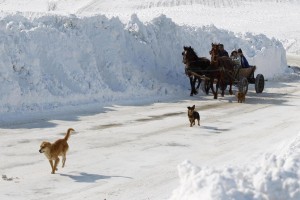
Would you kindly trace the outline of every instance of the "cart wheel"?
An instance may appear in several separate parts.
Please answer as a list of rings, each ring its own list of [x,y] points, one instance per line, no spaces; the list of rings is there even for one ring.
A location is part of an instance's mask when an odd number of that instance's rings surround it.
[[[209,85],[209,81],[205,80],[202,80],[201,83],[200,88],[201,86],[201,89],[203,92],[204,93],[207,95],[209,94],[209,88],[210,90]]]
[[[247,94],[248,88],[248,82],[247,78],[243,77],[242,77],[239,82],[238,84],[238,88],[239,92],[244,92],[242,93]]]
[[[262,74],[258,74],[256,77],[255,82],[255,87],[256,93],[262,93],[262,92],[264,89],[264,76]]]

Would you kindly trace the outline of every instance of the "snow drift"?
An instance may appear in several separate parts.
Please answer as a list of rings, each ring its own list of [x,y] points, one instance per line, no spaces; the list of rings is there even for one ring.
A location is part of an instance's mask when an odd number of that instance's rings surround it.
[[[299,187],[300,183],[299,179],[300,173],[300,162],[299,158],[300,154],[300,138],[298,137],[289,147],[284,155],[268,155],[263,159],[261,163],[257,163],[247,167],[241,168],[234,167],[234,168],[227,167],[224,169],[220,169],[200,167],[193,165],[190,161],[186,161],[179,165],[178,168],[180,180],[180,186],[174,191],[170,200],[195,200],[199,199],[214,200],[239,199],[264,200],[270,199],[275,200],[281,200],[285,199],[294,200],[300,199],[300,191]]]
[[[270,39],[263,35],[254,35],[250,33],[239,35],[225,30],[221,30],[213,26],[206,26],[198,28],[187,26],[179,26],[170,19],[163,15],[154,19],[149,23],[142,23],[134,14],[126,25],[117,18],[110,18],[100,15],[89,17],[46,15],[41,17],[31,18],[18,14],[4,16],[0,20],[0,81],[1,85],[0,92],[0,113],[28,111],[51,110],[61,106],[85,104],[95,102],[105,104],[122,100],[157,99],[172,96],[188,94],[188,81],[184,73],[181,54],[184,45],[193,47],[199,55],[209,57],[208,53],[212,42],[222,42],[228,51],[238,48],[242,48],[250,63],[257,66],[257,73],[262,73],[267,78],[273,78],[283,73],[287,70],[285,51],[281,43],[274,39]]]

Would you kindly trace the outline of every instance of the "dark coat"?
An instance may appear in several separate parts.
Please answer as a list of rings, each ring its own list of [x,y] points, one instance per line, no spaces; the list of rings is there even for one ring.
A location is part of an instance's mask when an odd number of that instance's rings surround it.
[[[247,60],[244,55],[242,55],[240,56],[241,60],[241,64],[242,68],[249,68],[250,66]]]
[[[219,51],[219,57],[220,57],[224,56],[229,57],[229,55],[227,51],[225,50],[221,51]]]

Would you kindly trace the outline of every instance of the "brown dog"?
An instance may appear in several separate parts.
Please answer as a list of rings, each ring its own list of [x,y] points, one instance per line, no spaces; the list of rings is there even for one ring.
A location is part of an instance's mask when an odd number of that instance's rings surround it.
[[[238,101],[238,103],[244,103],[245,101],[245,93],[241,92],[236,92],[236,97]]]
[[[191,106],[193,107],[187,107],[188,109],[188,117],[190,122],[190,126],[191,128],[194,124],[195,126],[195,120],[199,121],[198,122],[199,127],[200,125],[200,116],[198,112],[196,111],[195,110],[195,105]]]
[[[50,173],[54,174],[57,169],[58,171],[57,166],[60,160],[58,156],[62,156],[62,167],[64,167],[66,159],[66,154],[69,147],[67,141],[70,136],[71,131],[75,131],[74,130],[73,128],[69,128],[67,131],[67,133],[63,139],[60,139],[55,142],[52,144],[49,142],[43,142],[41,143],[39,152],[44,154],[46,156],[50,163],[52,170],[53,171]],[[55,161],[54,165],[53,166],[53,161]]]

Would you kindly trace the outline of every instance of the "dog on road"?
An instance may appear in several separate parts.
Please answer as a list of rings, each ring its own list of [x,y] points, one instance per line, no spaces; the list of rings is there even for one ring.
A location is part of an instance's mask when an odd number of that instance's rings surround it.
[[[240,91],[236,92],[236,97],[238,101],[238,103],[244,103],[245,101],[245,93],[243,92],[238,92]]]
[[[55,171],[57,171],[57,165],[58,165],[60,160],[59,157],[60,155],[62,158],[62,167],[66,166],[65,165],[66,159],[66,154],[68,150],[69,146],[67,142],[69,138],[72,131],[76,131],[72,128],[69,128],[64,138],[56,141],[52,144],[49,142],[45,142],[45,141],[41,143],[39,152],[44,154],[46,156],[50,163],[52,169],[51,173],[55,175]],[[54,165],[53,163],[54,160]]]
[[[194,104],[191,108],[190,106],[186,108],[188,108],[188,117],[190,122],[190,126],[191,128],[194,124],[195,126],[195,120],[199,121],[198,122],[198,126],[200,126],[200,116],[198,112],[196,111],[195,110],[195,106]]]

